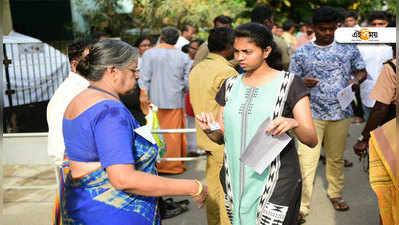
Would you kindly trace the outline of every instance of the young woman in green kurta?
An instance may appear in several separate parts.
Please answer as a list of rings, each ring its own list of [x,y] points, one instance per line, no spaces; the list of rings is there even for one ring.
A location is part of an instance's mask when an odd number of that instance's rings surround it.
[[[261,225],[266,224],[291,225],[296,223],[298,217],[301,192],[301,178],[299,162],[294,141],[290,142],[263,173],[259,174],[251,168],[246,166],[239,160],[241,155],[261,124],[269,117],[274,120],[265,131],[272,135],[280,135],[292,130],[300,141],[306,145],[313,146],[317,144],[317,138],[311,115],[308,92],[301,79],[287,72],[274,69],[276,58],[268,58],[275,49],[271,32],[264,25],[252,23],[237,26],[234,39],[235,58],[239,64],[246,72],[232,80],[226,81],[215,99],[220,105],[218,121],[222,128],[211,133],[209,124],[216,122],[211,113],[202,113],[196,116],[201,127],[213,141],[225,144],[225,178],[222,182],[225,188],[226,196],[226,206],[233,225]],[[263,147],[267,152],[267,146]]]

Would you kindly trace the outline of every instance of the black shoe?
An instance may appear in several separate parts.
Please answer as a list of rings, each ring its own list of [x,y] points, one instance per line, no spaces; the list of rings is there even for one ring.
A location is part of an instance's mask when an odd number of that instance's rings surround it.
[[[189,200],[184,200],[176,202],[171,198],[165,199],[164,201],[161,197],[159,206],[160,210],[160,213],[161,219],[165,219],[172,218],[181,214],[187,211],[188,211],[188,209],[187,205],[190,203]]]

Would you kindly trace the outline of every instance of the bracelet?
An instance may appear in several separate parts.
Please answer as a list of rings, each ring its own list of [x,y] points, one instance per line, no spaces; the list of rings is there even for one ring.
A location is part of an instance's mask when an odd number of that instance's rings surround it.
[[[198,191],[198,192],[190,196],[191,197],[193,198],[198,196],[202,193],[203,189],[203,187],[201,183],[202,182],[200,182],[197,180],[195,180],[196,184],[197,182],[199,186]]]

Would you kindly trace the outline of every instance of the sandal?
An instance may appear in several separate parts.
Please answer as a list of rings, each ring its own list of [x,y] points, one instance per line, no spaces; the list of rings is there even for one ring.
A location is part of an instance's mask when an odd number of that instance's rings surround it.
[[[181,206],[183,205],[186,206],[190,204],[190,201],[187,199],[179,201],[175,202]]]
[[[301,212],[300,212],[297,219],[297,225],[299,225],[304,223],[307,221],[303,218],[305,218],[305,214]]]
[[[162,219],[166,219],[174,217],[179,215],[187,211],[188,211],[188,209],[187,204],[188,206],[189,202],[188,200],[184,200],[177,202],[175,202],[172,198],[168,198],[163,200],[163,207],[160,207],[161,220]],[[188,205],[187,203],[188,201]]]
[[[345,211],[349,210],[349,206],[348,205],[344,200],[342,197],[332,198],[331,198],[328,196],[327,196],[331,202],[333,206],[336,211]]]

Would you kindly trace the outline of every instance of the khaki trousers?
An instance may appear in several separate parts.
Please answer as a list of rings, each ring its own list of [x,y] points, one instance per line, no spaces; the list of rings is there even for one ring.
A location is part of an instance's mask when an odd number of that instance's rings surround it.
[[[226,211],[224,199],[224,194],[222,186],[220,182],[219,175],[221,169],[223,164],[223,158],[224,154],[223,150],[219,151],[207,151],[206,181],[208,188],[208,195],[206,200],[206,204],[207,216],[208,225],[229,225],[231,224]]]
[[[318,144],[314,148],[310,148],[298,141],[298,150],[303,182],[301,206],[300,211],[305,214],[309,214],[310,210],[309,206],[311,201],[312,192],[314,179],[319,160],[322,143],[324,143],[324,148],[326,159],[326,176],[328,183],[327,194],[332,198],[340,197],[344,186],[344,153],[349,127],[352,119],[348,119],[336,121],[328,121],[313,119],[316,128],[318,139]]]

